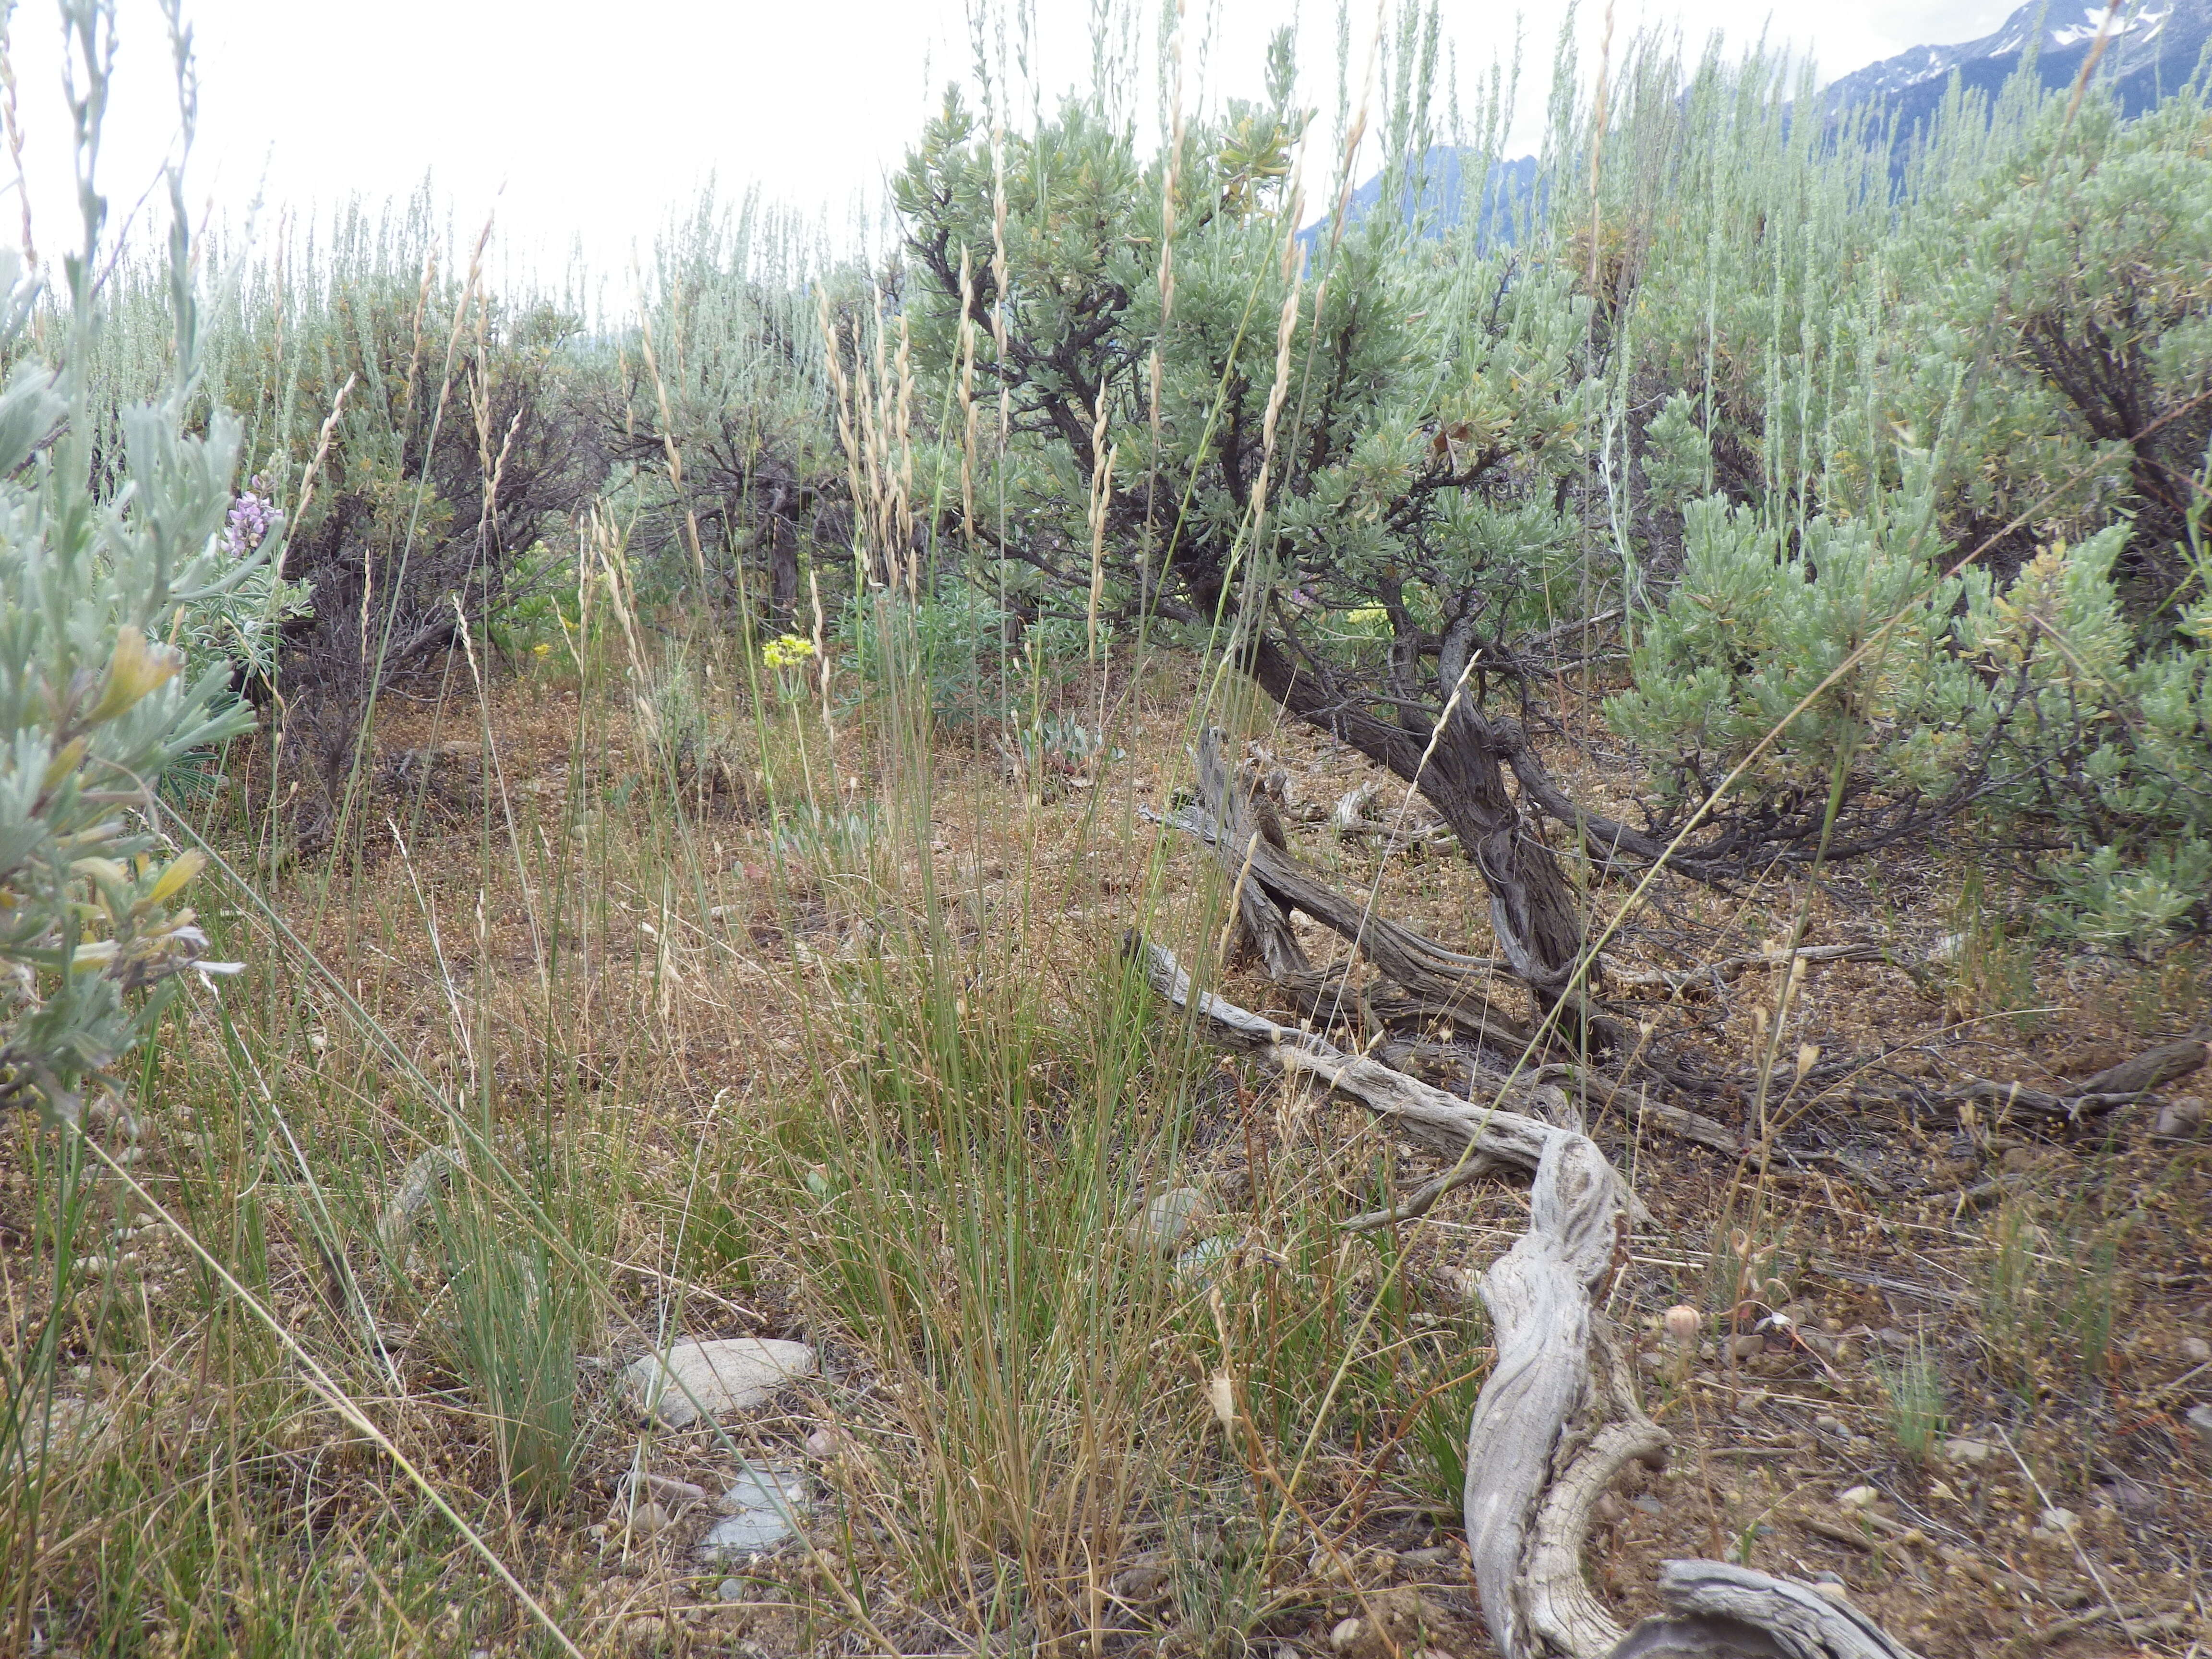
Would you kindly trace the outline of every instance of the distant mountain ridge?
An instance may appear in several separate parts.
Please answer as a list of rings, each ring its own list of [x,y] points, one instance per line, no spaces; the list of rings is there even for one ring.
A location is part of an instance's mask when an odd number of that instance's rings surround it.
[[[2071,87],[2094,48],[2107,8],[2075,0],[2028,0],[1990,35],[1959,45],[1918,46],[1842,76],[1824,90],[1822,102],[1831,115],[1865,104],[1882,104],[1895,114],[1900,135],[1925,124],[1947,96],[1954,73],[1965,88],[1994,95],[2035,51],[2038,77],[2047,89]],[[2126,5],[2095,73],[2096,82],[2114,90],[2126,115],[2137,115],[2179,89],[2196,74],[2212,33],[2212,0],[2142,0],[2131,16]]]
[[[1901,141],[1925,126],[1947,97],[1954,73],[1964,88],[1994,97],[2034,50],[2038,78],[2047,89],[2071,87],[2094,48],[2106,8],[2075,0],[2028,0],[1990,35],[1959,45],[1917,46],[1840,77],[1820,94],[1821,108],[1832,118],[1863,105],[1882,105]],[[2094,74],[2097,85],[2111,87],[2129,117],[2154,106],[2197,75],[2212,38],[2212,0],[2143,0],[2130,16],[2127,5]],[[1400,207],[1407,217],[1425,216],[1437,230],[1459,226],[1466,219],[1468,173],[1481,170],[1483,241],[1510,246],[1537,182],[1537,160],[1530,155],[1487,167],[1476,150],[1439,146],[1429,152],[1418,197],[1408,188]],[[1356,189],[1348,203],[1347,222],[1359,223],[1382,203],[1379,173]],[[1309,252],[1316,247],[1329,222],[1325,216],[1299,234]]]
[[[1518,218],[1536,187],[1538,163],[1533,155],[1490,165],[1476,149],[1439,145],[1428,151],[1416,188],[1410,183],[1402,192],[1401,211],[1406,218],[1426,217],[1436,230],[1458,227],[1468,218],[1467,205],[1472,172],[1483,175],[1475,187],[1484,198],[1479,214],[1484,242],[1510,246],[1515,238]],[[1353,190],[1346,204],[1346,224],[1362,223],[1382,203],[1382,179],[1379,173]],[[1326,234],[1330,220],[1326,215],[1298,234],[1310,255]]]

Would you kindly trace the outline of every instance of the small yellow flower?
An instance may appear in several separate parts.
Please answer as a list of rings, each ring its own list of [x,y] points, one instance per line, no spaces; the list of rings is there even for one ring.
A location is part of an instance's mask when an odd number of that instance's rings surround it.
[[[815,647],[810,640],[796,635],[785,635],[769,642],[763,649],[763,662],[772,671],[781,671],[799,665],[815,654]]]
[[[140,915],[173,896],[192,879],[206,864],[205,855],[196,848],[182,853],[168,865],[149,893],[133,908]]]
[[[118,630],[106,686],[100,700],[83,723],[94,726],[120,715],[181,670],[185,661],[182,650],[157,642],[149,645],[143,633],[134,626],[125,626]]]
[[[550,649],[550,644],[545,642],[538,642],[532,647],[532,655],[542,656],[548,654]]]

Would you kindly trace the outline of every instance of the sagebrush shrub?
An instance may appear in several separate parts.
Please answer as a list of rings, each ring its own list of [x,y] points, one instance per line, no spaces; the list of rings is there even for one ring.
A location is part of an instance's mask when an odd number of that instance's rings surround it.
[[[0,1097],[73,1118],[90,1091],[114,1087],[114,1067],[152,1029],[177,973],[204,962],[209,939],[179,899],[204,860],[197,851],[173,854],[155,826],[155,792],[165,772],[186,756],[247,730],[252,715],[230,691],[234,665],[224,650],[209,649],[195,665],[179,641],[235,639],[250,653],[263,638],[263,621],[242,599],[270,592],[266,566],[281,526],[264,522],[251,549],[228,540],[240,441],[239,422],[219,409],[192,429],[193,315],[179,240],[176,371],[166,397],[117,410],[120,456],[95,457],[85,357],[98,320],[91,290],[89,252],[69,263],[72,308],[66,347],[57,368],[20,357],[0,401]],[[38,299],[13,252],[0,251],[0,348],[10,356]]]

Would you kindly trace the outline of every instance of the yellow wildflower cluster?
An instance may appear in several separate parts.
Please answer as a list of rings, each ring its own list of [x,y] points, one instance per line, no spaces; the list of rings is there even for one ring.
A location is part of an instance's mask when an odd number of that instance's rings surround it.
[[[769,669],[779,672],[797,667],[814,656],[815,647],[811,641],[803,636],[787,634],[771,641],[763,649],[763,661]]]

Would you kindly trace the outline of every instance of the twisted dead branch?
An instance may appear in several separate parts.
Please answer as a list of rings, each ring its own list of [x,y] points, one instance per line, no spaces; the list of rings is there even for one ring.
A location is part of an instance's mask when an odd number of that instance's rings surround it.
[[[1712,1561],[1668,1562],[1660,1587],[1668,1613],[1625,1634],[1589,1583],[1581,1559],[1593,1507],[1630,1461],[1662,1463],[1669,1437],[1642,1412],[1623,1348],[1600,1306],[1640,1207],[1601,1148],[1573,1126],[1568,1097],[1551,1085],[1502,1082],[1495,1106],[1460,1100],[1368,1056],[1345,1054],[1318,1036],[1283,1026],[1196,988],[1171,952],[1133,937],[1128,942],[1158,995],[1191,1015],[1212,1040],[1250,1053],[1284,1074],[1311,1077],[1462,1158],[1534,1171],[1528,1231],[1484,1273],[1480,1287],[1496,1337],[1497,1362],[1477,1401],[1468,1433],[1464,1513],[1478,1592],[1493,1638],[1506,1659],[1627,1659],[1663,1655],[1729,1659],[1779,1655],[1793,1659],[1911,1659],[1869,1620],[1808,1586]]]

